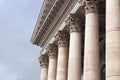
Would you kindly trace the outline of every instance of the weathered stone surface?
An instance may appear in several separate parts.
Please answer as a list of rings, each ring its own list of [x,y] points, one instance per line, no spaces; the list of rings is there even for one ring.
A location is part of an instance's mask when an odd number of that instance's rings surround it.
[[[106,80],[120,80],[120,0],[106,0]]]
[[[40,80],[47,80],[48,74],[48,56],[45,54],[40,56],[40,61],[39,61],[41,65],[40,64],[41,68],[41,75]]]
[[[68,59],[69,49],[68,44],[69,40],[67,35],[64,33],[60,33],[60,35],[59,33],[57,37],[58,43],[58,58],[57,67],[57,71],[56,80],[67,80],[67,76],[68,66]],[[61,36],[61,34],[62,34],[62,35]]]
[[[56,45],[54,44],[49,44],[47,48],[46,49],[48,53],[49,61],[48,75],[48,76],[47,80],[56,80],[56,76],[57,64],[57,51],[58,53],[57,49],[58,49]]]
[[[100,70],[99,65],[99,20],[98,13],[94,12],[89,12],[91,13],[87,13],[85,19],[86,19],[85,22],[85,45],[84,60],[84,80],[100,80],[100,72],[99,68]]]
[[[68,19],[67,24],[68,28],[69,26],[70,36],[70,43],[69,52],[69,56],[68,71],[68,80],[80,80],[81,78],[80,74],[81,76],[81,48],[82,50],[81,45],[81,36],[80,21],[80,17],[77,17],[80,15],[73,14],[72,13]]]

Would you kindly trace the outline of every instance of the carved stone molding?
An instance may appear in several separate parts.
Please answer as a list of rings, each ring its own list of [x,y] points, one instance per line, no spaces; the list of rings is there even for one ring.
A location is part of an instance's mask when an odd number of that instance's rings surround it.
[[[57,47],[55,44],[49,44],[49,46],[45,49],[48,51],[48,55],[49,59],[53,58],[56,59],[57,57],[58,48]]]
[[[82,22],[81,17],[80,19],[80,14],[70,14],[70,16],[68,18],[65,22],[66,22],[66,26],[67,26],[70,33],[73,32],[80,32],[81,31],[80,26]]]
[[[86,14],[91,13],[98,13],[98,8],[97,3],[98,5],[99,0],[83,0],[82,5],[85,9],[85,12]]]
[[[40,64],[41,68],[45,68],[48,67],[48,56],[45,54],[41,54],[41,55],[39,59]]]
[[[69,34],[65,31],[58,31],[57,36],[56,34],[55,39],[58,45],[58,47],[68,47],[69,45]]]
[[[63,0],[45,0],[42,7],[40,15],[38,19],[38,21],[36,27],[36,29],[39,25],[40,29],[39,27],[38,30],[35,31],[34,29],[34,33],[32,39],[31,37],[31,42],[34,44],[38,45],[41,44],[42,46],[42,42],[47,33],[49,27],[52,22],[55,18],[59,11],[63,5],[65,1]]]

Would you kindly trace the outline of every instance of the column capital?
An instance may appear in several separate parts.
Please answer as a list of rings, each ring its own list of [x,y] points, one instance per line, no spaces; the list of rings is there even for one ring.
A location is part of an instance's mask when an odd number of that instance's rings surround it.
[[[85,6],[85,12],[86,14],[91,13],[98,13],[98,8],[97,4],[99,3],[99,0],[83,0],[82,5],[84,8]]]
[[[39,61],[41,68],[48,67],[48,58],[47,54],[41,54],[40,59],[39,57]]]
[[[53,44],[49,44],[47,48],[45,49],[48,51],[48,55],[49,59],[52,58],[57,58],[57,54],[58,50],[57,45]]]
[[[67,28],[68,27],[70,33],[73,32],[80,32],[81,31],[80,26],[81,22],[82,23],[80,18],[80,14],[70,14],[70,15],[66,21],[65,20],[66,24]]]
[[[60,29],[55,37],[55,39],[59,47],[68,47],[69,45],[69,34],[65,31],[60,31]]]

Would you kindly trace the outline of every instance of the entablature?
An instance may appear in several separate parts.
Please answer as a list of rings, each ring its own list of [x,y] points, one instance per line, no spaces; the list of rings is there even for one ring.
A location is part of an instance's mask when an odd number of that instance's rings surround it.
[[[40,46],[42,45],[39,45],[39,42],[41,42],[41,40],[45,34],[49,27],[52,21],[52,19],[53,21],[56,15],[59,11],[61,7],[64,3],[66,0],[45,0],[44,2],[39,16],[34,30],[31,40],[32,43]]]
[[[56,0],[44,0],[42,7],[40,11],[40,13],[38,17],[37,24],[36,22],[35,28],[32,35],[31,40],[31,41],[34,45],[33,40],[35,37],[35,36],[40,28],[41,28],[41,26],[45,19],[51,8],[55,1]]]

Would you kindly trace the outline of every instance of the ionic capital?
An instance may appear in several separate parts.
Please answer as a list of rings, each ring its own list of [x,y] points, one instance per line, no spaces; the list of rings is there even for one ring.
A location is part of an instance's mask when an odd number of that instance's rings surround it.
[[[66,21],[66,25],[68,28],[70,33],[73,32],[80,32],[81,31],[80,26],[81,22],[80,15],[76,14],[70,14],[70,15]]]
[[[57,43],[59,47],[68,47],[69,45],[69,34],[67,32],[63,31],[58,31],[57,35],[55,37]]]
[[[83,0],[83,3],[82,3],[85,8],[85,12],[86,14],[91,13],[98,13],[98,9],[97,2],[98,4],[99,0]]]
[[[57,52],[58,49],[56,45],[54,44],[49,44],[49,46],[45,49],[48,51],[48,55],[49,59],[53,58],[56,59],[57,58],[57,54],[58,50]]]
[[[48,67],[48,56],[45,54],[41,54],[41,57],[40,55],[39,61],[41,68],[44,68]]]

